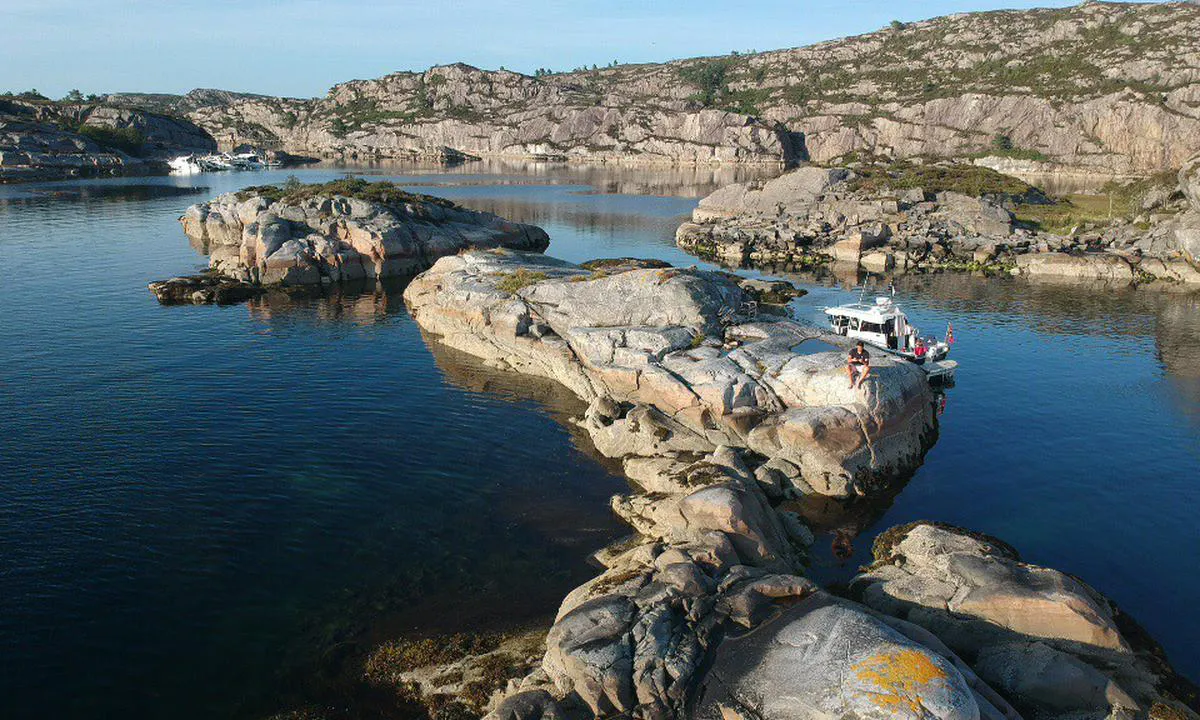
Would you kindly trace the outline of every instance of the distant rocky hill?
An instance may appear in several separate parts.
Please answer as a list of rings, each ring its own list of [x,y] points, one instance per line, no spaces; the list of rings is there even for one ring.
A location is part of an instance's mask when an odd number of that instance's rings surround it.
[[[316,155],[453,158],[467,155],[677,162],[830,162],[866,155],[891,157],[993,155],[1009,169],[1069,169],[1116,174],[1146,174],[1179,167],[1200,145],[1200,6],[1186,3],[1089,3],[1069,8],[958,14],[797,49],[529,76],[455,65],[340,84],[321,99],[299,100],[197,90],[175,100],[155,99],[155,108],[185,113],[226,147],[245,143]]]
[[[182,153],[214,151],[216,143],[207,132],[187,119],[129,107],[121,107],[95,102],[65,103],[19,98],[0,98],[0,181],[50,179],[78,175],[118,174],[165,170],[165,158]]]

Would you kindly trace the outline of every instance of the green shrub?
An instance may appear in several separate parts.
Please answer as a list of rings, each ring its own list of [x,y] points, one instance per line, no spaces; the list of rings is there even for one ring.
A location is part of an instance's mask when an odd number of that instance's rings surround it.
[[[884,189],[899,190],[919,188],[932,193],[951,191],[976,197],[991,195],[1025,198],[1041,194],[1034,187],[1013,177],[1002,174],[990,169],[969,164],[918,164],[905,161],[898,161],[893,163],[869,165],[855,169],[856,176],[850,183],[851,189],[859,189],[869,192],[876,192]]]
[[[728,93],[727,76],[733,62],[729,59],[714,59],[692,64],[680,69],[679,74],[681,79],[697,87],[699,92],[691,98],[704,107],[712,107]]]
[[[79,133],[89,138],[104,148],[113,149],[135,156],[142,154],[145,138],[143,134],[134,128],[113,128],[89,125],[84,125],[79,128]]]
[[[316,197],[344,196],[381,204],[393,208],[412,203],[432,204],[447,208],[458,208],[453,202],[442,198],[409,192],[388,181],[370,182],[361,178],[348,177],[324,183],[306,184],[291,175],[283,185],[269,185],[248,187],[238,192],[237,197],[243,200],[255,195],[264,196],[268,201],[292,204]]]

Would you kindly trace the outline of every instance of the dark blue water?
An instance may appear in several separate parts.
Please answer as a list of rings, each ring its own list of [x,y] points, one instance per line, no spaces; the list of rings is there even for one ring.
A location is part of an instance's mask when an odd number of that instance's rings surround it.
[[[303,698],[308,674],[387,637],[546,621],[565,592],[591,574],[585,555],[624,531],[608,516],[607,497],[625,486],[562,421],[579,407],[553,386],[484,370],[469,359],[426,341],[402,307],[398,286],[324,299],[269,298],[236,307],[159,307],[144,283],[203,267],[175,222],[187,204],[236,187],[283,179],[289,172],[61,183],[0,190],[0,524],[0,717],[157,717],[262,716]],[[941,437],[924,466],[892,503],[812,512],[821,528],[848,527],[857,534],[855,563],[865,561],[873,532],[919,517],[958,523],[1005,538],[1033,561],[1076,573],[1116,600],[1157,635],[1181,670],[1200,676],[1200,622],[1190,610],[1200,595],[1200,537],[1192,524],[1200,489],[1200,303],[1193,297],[1031,286],[1016,281],[945,276],[898,280],[896,297],[920,326],[938,334],[953,320],[961,369],[943,416]],[[571,260],[634,254],[693,264],[673,243],[673,230],[695,199],[592,192],[704,192],[704,180],[649,172],[616,176],[473,174],[404,176],[413,187],[547,228],[552,254]],[[821,307],[853,297],[839,282],[806,277],[796,313],[819,322]],[[839,578],[853,570],[821,551],[814,573]],[[305,180],[331,179],[339,170],[296,171]]]

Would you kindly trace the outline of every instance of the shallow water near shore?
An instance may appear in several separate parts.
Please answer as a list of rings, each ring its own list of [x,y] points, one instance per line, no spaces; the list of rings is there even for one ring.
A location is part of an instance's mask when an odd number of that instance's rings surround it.
[[[345,169],[319,167],[275,172],[63,182],[0,189],[0,389],[0,717],[261,717],[304,700],[314,690],[308,679],[386,637],[547,623],[565,592],[592,575],[586,555],[625,532],[608,511],[607,498],[626,484],[565,421],[579,404],[555,386],[488,370],[422,336],[401,303],[402,284],[307,300],[278,294],[232,307],[159,307],[144,284],[203,267],[175,221],[186,205],[219,193],[296,175],[309,182],[337,178]],[[1181,672],[1200,678],[1200,620],[1190,611],[1200,594],[1200,543],[1193,519],[1200,495],[1200,297],[941,275],[896,278],[896,298],[923,330],[939,335],[953,321],[960,376],[947,395],[939,440],[916,475],[890,502],[812,505],[804,510],[821,532],[812,573],[821,580],[846,580],[869,556],[870,538],[886,527],[920,517],[959,524],[1007,539],[1029,560],[1076,574],[1112,597],[1159,638]],[[548,253],[569,260],[632,255],[696,264],[673,244],[674,229],[698,196],[735,177],[639,170],[464,166],[447,173],[390,166],[360,170],[546,229],[553,240]],[[810,293],[793,303],[798,318],[821,321],[821,307],[851,299],[855,278],[791,276]],[[855,557],[837,561],[829,551],[829,532],[855,534]]]

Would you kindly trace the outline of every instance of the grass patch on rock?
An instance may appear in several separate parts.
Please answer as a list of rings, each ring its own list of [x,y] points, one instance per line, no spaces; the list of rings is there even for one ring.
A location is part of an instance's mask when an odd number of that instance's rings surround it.
[[[1160,191],[1164,197],[1168,197],[1177,190],[1177,178],[1173,171],[1126,183],[1110,182],[1096,193],[1079,193],[1066,195],[1051,203],[1022,203],[1017,205],[1015,213],[1018,222],[1029,228],[1060,235],[1067,234],[1076,226],[1090,224],[1106,224],[1118,219],[1131,220],[1143,212],[1142,203],[1151,191]]]
[[[548,279],[548,274],[538,271],[531,271],[521,268],[511,272],[498,274],[499,279],[496,284],[497,289],[509,294],[514,294],[527,287]]]
[[[277,185],[251,186],[240,191],[235,195],[240,201],[256,196],[264,197],[270,202],[280,202],[284,204],[296,204],[312,198],[342,196],[393,207],[415,203],[426,203],[448,208],[458,208],[454,203],[443,198],[409,192],[388,181],[370,182],[361,178],[345,178],[324,183],[310,184],[293,181]]]
[[[928,193],[955,192],[974,197],[999,196],[1025,200],[1042,197],[1041,191],[1018,179],[995,171],[991,169],[970,164],[919,164],[906,161],[899,161],[889,164],[872,164],[854,168],[855,176],[848,183],[849,189],[869,193],[877,193],[887,190],[898,191],[919,188]]]
[[[146,137],[135,128],[116,128],[84,124],[79,129],[79,133],[89,138],[104,148],[117,150],[133,156],[141,156]]]

